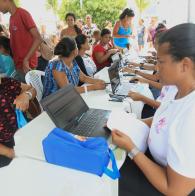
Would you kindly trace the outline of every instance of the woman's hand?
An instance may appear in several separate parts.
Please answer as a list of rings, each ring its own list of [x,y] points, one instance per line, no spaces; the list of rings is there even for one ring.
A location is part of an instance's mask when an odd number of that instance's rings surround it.
[[[104,81],[102,80],[98,80],[94,85],[94,90],[104,90],[106,87],[106,85]]]
[[[135,73],[135,70],[128,67],[124,67],[123,69],[122,67],[122,72],[133,73]]]
[[[15,153],[13,149],[11,148],[9,148],[1,144],[0,145],[0,155],[2,155],[11,159],[13,159],[15,157]]]
[[[111,49],[107,52],[111,55],[114,54],[118,52],[118,49]]]
[[[130,97],[135,101],[143,101],[143,97],[145,97],[139,93],[130,91],[128,94],[129,98]]]
[[[29,100],[30,102],[29,95],[27,94],[23,93],[17,97],[16,98],[14,101],[15,106],[16,104],[16,109],[18,109],[22,111],[24,111],[28,110],[29,106]]]
[[[117,130],[113,130],[112,133],[112,140],[114,144],[123,149],[129,152],[135,147],[135,145],[129,137],[123,133]]]
[[[143,78],[139,77],[137,77],[138,81],[138,82],[143,83],[148,83],[148,79]]]

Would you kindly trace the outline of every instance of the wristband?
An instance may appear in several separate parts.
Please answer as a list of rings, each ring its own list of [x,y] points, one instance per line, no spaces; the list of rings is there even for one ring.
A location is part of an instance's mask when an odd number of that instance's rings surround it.
[[[138,148],[136,147],[135,147],[128,153],[128,157],[129,156],[132,161],[139,152],[140,152]]]

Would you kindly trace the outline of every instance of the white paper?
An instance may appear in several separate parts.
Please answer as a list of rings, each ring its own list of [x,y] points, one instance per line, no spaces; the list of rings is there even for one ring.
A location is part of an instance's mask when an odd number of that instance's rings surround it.
[[[144,123],[140,120],[136,119],[135,116],[126,113],[122,111],[113,111],[110,115],[110,116],[107,123],[108,128],[112,130],[115,129],[116,129],[124,133],[130,137],[134,143],[138,148],[140,150],[143,152],[145,152],[147,148],[147,141],[149,133],[149,127]]]

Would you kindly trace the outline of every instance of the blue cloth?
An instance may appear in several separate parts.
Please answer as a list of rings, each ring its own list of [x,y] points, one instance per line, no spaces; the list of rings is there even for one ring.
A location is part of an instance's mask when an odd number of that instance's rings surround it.
[[[74,59],[73,64],[73,65],[72,69],[69,69],[64,63],[62,60],[57,59],[57,60],[50,61],[47,67],[46,68],[45,72],[44,89],[43,97],[45,97],[55,92],[59,89],[59,87],[55,79],[54,80],[53,71],[54,70],[61,72],[64,72],[67,77],[68,81],[75,86],[78,86],[79,83],[80,69],[76,61]]]
[[[22,111],[18,109],[15,110],[17,120],[17,124],[19,129],[23,127],[27,124],[27,120],[26,120]]]
[[[100,176],[102,176],[104,173],[113,179],[117,179],[120,175],[113,152],[109,148],[107,142],[104,138],[98,137],[90,137],[85,141],[81,141],[75,138],[74,135],[63,130],[58,128],[54,128],[50,133],[42,142],[45,156],[47,162],[57,165],[74,169],[94,174]],[[112,170],[107,168],[110,160],[112,161]]]
[[[114,41],[114,45],[121,48],[127,48],[127,45],[130,44],[130,40],[127,38],[114,38],[113,41]],[[132,33],[132,31],[130,27],[126,28],[125,28],[121,26],[120,26],[118,31],[118,35],[125,36],[130,36]]]
[[[4,55],[0,53],[0,73],[4,73],[7,77],[12,77],[15,72],[16,72],[14,62],[12,58],[11,57],[11,56]]]

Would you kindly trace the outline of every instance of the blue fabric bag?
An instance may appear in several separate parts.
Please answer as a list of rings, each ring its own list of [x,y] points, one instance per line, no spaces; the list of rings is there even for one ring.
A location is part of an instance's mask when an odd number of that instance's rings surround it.
[[[17,120],[17,124],[19,129],[23,127],[27,124],[27,122],[24,116],[22,111],[18,109],[15,109],[16,116]]]
[[[113,153],[108,147],[107,141],[103,138],[98,137],[96,138],[90,138],[85,141],[81,141],[75,138],[74,135],[56,127],[42,142],[45,156],[47,162],[57,165],[74,169],[102,176],[104,173],[113,179],[116,179],[120,177],[120,174],[116,164],[116,161]],[[112,170],[107,168],[111,159],[112,163]]]

